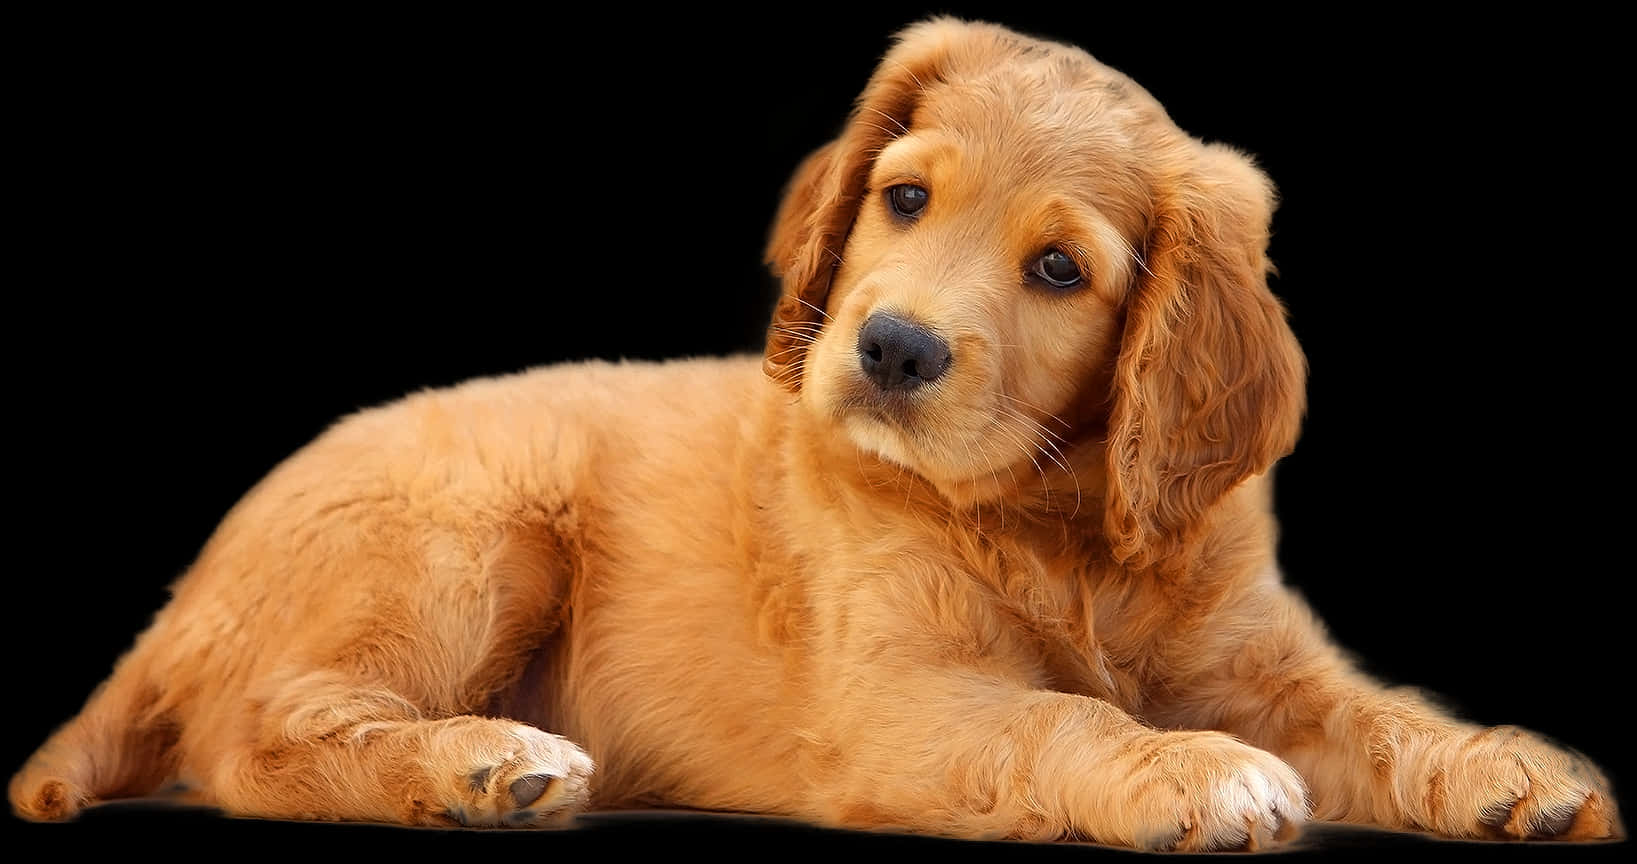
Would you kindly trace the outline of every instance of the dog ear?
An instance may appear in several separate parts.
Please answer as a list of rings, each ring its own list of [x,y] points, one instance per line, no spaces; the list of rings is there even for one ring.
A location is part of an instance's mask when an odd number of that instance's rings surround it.
[[[1224,146],[1194,146],[1182,179],[1161,185],[1135,289],[1129,299],[1113,378],[1106,453],[1108,488],[1105,528],[1115,560],[1136,569],[1162,564],[1188,549],[1205,512],[1242,481],[1265,470],[1294,447],[1305,405],[1306,363],[1279,303],[1267,287],[1267,243],[1275,196],[1268,180],[1246,157]]]
[[[764,372],[793,392],[800,389],[806,348],[823,325],[830,284],[861,201],[876,154],[892,140],[908,132],[914,112],[926,88],[943,79],[945,63],[955,42],[972,37],[972,28],[947,18],[916,24],[901,32],[865,87],[839,137],[810,155],[789,182],[766,251],[765,259],[783,286],[774,310],[764,353]]]

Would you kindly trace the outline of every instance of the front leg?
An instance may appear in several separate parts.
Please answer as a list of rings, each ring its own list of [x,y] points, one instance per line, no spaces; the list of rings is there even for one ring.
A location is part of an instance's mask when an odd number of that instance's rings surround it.
[[[1222,612],[1210,632],[1234,635],[1214,642],[1209,639],[1176,690],[1180,696],[1164,713],[1168,724],[1224,730],[1280,755],[1299,770],[1310,786],[1316,818],[1372,823],[1391,828],[1426,830],[1461,838],[1592,840],[1623,836],[1608,782],[1590,762],[1515,727],[1485,728],[1457,721],[1409,691],[1387,690],[1354,670],[1327,639],[1305,604],[1281,586],[1265,586],[1240,605]]]
[[[1187,850],[1254,849],[1291,836],[1306,817],[1305,793],[1295,770],[1271,754],[1216,732],[1162,732],[1142,724],[1106,701],[1037,689],[976,671],[928,669],[920,659],[878,665],[903,671],[841,694],[827,738],[839,744],[829,772],[814,777],[812,816],[830,824],[858,828],[888,827],[971,838],[1076,839],[1141,848]]]

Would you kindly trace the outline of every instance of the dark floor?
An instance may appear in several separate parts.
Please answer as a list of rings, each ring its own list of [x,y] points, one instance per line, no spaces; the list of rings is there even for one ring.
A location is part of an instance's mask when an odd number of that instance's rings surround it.
[[[6,849],[48,849],[54,857],[67,853],[163,853],[169,858],[220,858],[284,853],[303,856],[363,855],[393,861],[448,851],[464,854],[527,853],[530,863],[561,860],[564,855],[617,856],[648,854],[779,860],[790,856],[916,859],[1006,861],[1059,861],[1137,857],[1138,853],[1090,845],[976,842],[819,829],[770,818],[682,811],[607,812],[583,816],[579,828],[562,831],[478,831],[399,828],[375,825],[279,822],[225,818],[214,811],[147,802],[122,802],[95,807],[66,825],[31,825],[8,817]],[[1385,856],[1453,860],[1630,860],[1629,844],[1467,843],[1332,824],[1310,826],[1299,840],[1277,851],[1281,859],[1301,858],[1382,860]]]

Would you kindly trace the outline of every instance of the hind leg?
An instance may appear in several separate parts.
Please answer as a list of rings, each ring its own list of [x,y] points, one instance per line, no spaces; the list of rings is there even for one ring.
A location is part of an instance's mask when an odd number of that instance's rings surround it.
[[[218,764],[208,784],[214,803],[235,814],[279,818],[387,822],[403,824],[514,827],[542,827],[564,823],[586,803],[594,763],[572,742],[528,725],[504,719],[466,715],[430,719],[392,692],[360,687],[323,672],[290,681],[283,696],[265,707],[265,729]]]
[[[305,630],[297,646],[266,645],[264,651],[280,650],[280,665],[210,717],[196,719],[183,743],[188,772],[201,779],[201,799],[237,815],[429,825],[536,827],[564,821],[586,802],[593,761],[569,740],[514,720],[479,715],[495,694],[515,685],[529,657],[557,625],[567,586],[561,551],[539,527],[515,528],[471,555],[457,539],[423,534],[415,538],[416,566],[389,565],[372,575],[368,561],[359,559],[351,578],[370,584],[367,592],[349,592],[348,604],[325,602],[333,617]]]
[[[63,819],[101,800],[152,793],[182,781],[191,800],[244,815],[403,822],[540,823],[583,802],[591,762],[573,745],[542,730],[484,714],[499,695],[515,691],[527,664],[564,619],[579,541],[576,483],[587,470],[584,442],[594,430],[554,421],[560,377],[542,375],[426,393],[352,416],[274,469],[228,513],[152,624],[95,697],[26,764],[8,787],[12,807],[27,819]],[[517,709],[534,718],[543,697]]]

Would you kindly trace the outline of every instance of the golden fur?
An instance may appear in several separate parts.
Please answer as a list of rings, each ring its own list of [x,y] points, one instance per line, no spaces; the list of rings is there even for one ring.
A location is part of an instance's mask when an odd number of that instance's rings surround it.
[[[94,801],[152,793],[182,780],[193,799],[245,815],[426,824],[555,825],[580,808],[667,805],[774,813],[834,826],[886,827],[967,837],[1074,838],[1152,848],[1256,847],[1286,836],[1309,815],[1467,837],[1609,838],[1621,830],[1608,786],[1590,764],[1522,732],[1461,724],[1408,692],[1384,690],[1352,669],[1276,571],[1266,470],[1294,445],[1303,408],[1305,361],[1264,278],[1273,188],[1245,156],[1183,134],[1145,90],[1077,49],[942,18],[906,29],[867,85],[845,131],[799,168],[776,220],[768,259],[785,284],[763,358],[562,366],[425,393],[348,418],[278,467],[229,513],[152,625],[88,702],[11,780],[11,806],[30,819],[64,819]],[[925,323],[950,343],[948,374],[906,399],[884,401],[858,369],[858,328],[881,309]],[[1028,281],[1027,264],[1050,245],[1071,253],[1088,280],[1064,293]],[[890,215],[883,190],[908,181],[929,189],[929,206],[912,225]]]

